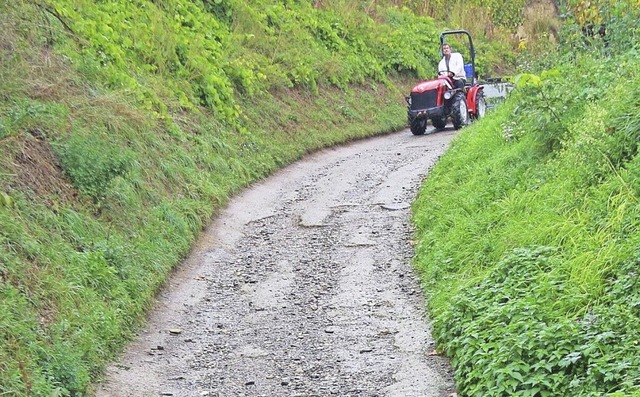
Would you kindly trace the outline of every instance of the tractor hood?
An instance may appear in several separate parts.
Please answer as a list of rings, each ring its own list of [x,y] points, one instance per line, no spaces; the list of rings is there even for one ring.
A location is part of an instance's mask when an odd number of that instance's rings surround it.
[[[422,93],[427,91],[436,90],[443,86],[450,89],[451,85],[448,78],[444,76],[441,76],[436,79],[422,82],[413,87],[410,93]]]

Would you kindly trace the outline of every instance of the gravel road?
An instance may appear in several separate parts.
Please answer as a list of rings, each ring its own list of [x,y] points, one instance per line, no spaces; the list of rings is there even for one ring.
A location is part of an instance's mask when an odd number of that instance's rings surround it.
[[[327,150],[309,156],[237,196],[210,225],[161,295],[143,330],[118,361],[109,367],[104,382],[97,386],[96,396],[147,397],[151,396],[214,397],[258,396],[340,396],[437,397],[454,395],[449,364],[444,358],[431,353],[435,348],[418,281],[410,262],[413,254],[411,243],[410,205],[422,180],[449,144],[456,131],[450,129],[415,137],[408,130]]]

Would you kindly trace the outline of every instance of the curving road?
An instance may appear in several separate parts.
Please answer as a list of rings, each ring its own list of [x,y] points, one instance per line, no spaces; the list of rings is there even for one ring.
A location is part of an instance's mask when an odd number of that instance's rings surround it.
[[[417,278],[410,264],[413,253],[411,244],[410,205],[422,180],[449,144],[456,131],[446,130],[417,137],[406,130],[313,154],[238,195],[204,233],[191,254],[160,296],[145,328],[120,359],[108,369],[106,379],[96,390],[97,397],[202,396],[338,396],[437,397],[454,395],[449,365],[444,358],[429,353],[435,349]]]

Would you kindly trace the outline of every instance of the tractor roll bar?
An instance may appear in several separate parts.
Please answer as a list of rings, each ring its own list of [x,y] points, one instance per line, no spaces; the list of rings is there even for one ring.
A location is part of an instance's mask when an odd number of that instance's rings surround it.
[[[450,35],[455,35],[462,34],[467,36],[469,43],[469,48],[471,60],[471,65],[473,72],[473,76],[469,76],[475,81],[476,77],[475,72],[475,55],[476,55],[471,34],[465,30],[448,30],[450,31],[445,31],[440,34],[440,42],[441,48],[445,41],[445,36]]]
[[[468,31],[464,30],[450,30],[448,31],[442,32],[440,35],[440,43],[441,45],[445,43],[445,36],[447,35],[458,34],[463,34],[467,36],[469,41],[470,54],[473,61],[475,57],[475,49],[473,45],[473,42],[471,34]]]

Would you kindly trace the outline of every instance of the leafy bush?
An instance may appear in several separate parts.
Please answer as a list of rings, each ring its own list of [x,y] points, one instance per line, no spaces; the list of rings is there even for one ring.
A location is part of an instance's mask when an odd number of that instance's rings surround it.
[[[562,0],[561,4],[565,22],[562,36],[565,49],[580,51],[595,51],[608,55],[626,51],[633,48],[637,49],[640,42],[640,30],[637,21],[640,16],[640,5],[637,0],[623,0],[619,1],[605,0],[590,1],[582,0]]]
[[[123,150],[122,146],[110,142],[106,139],[97,135],[84,136],[79,134],[75,134],[65,141],[61,141],[56,145],[59,158],[66,172],[79,190],[97,202],[104,196],[113,178],[124,175],[130,170],[134,157],[131,151]]]
[[[613,279],[604,294],[608,304],[602,304],[577,319],[566,316],[559,301],[569,299],[577,291],[567,291],[566,281],[556,271],[558,258],[554,256],[554,250],[547,247],[537,247],[528,249],[517,249],[494,267],[491,272],[477,284],[468,286],[452,299],[450,306],[434,324],[434,333],[443,341],[442,350],[456,352],[453,362],[458,386],[465,396],[522,396],[599,395],[604,390],[635,390],[640,376],[640,359],[635,352],[637,348],[637,330],[640,325],[640,314],[637,310],[639,289],[637,273],[632,269],[638,264],[623,267],[619,276]],[[621,340],[631,341],[630,345],[617,343]]]
[[[142,0],[132,3],[86,2],[80,7],[70,0],[47,0],[44,6],[48,13],[55,16],[54,22],[62,21],[79,41],[78,46],[70,46],[63,41],[66,53],[89,73],[108,82],[109,87],[135,91],[139,101],[161,114],[166,114],[166,106],[155,87],[162,84],[181,107],[205,106],[213,110],[229,123],[237,126],[239,111],[234,99],[234,89],[249,96],[260,94],[271,88],[302,86],[317,91],[318,84],[329,82],[342,87],[352,83],[363,83],[369,79],[384,83],[388,72],[408,70],[421,76],[427,75],[425,67],[434,61],[436,31],[432,20],[427,17],[416,17],[407,10],[380,9],[390,24],[377,23],[357,9],[342,17],[330,9],[315,9],[308,3],[259,2],[250,7],[238,0],[219,2],[202,1],[149,4]]]

